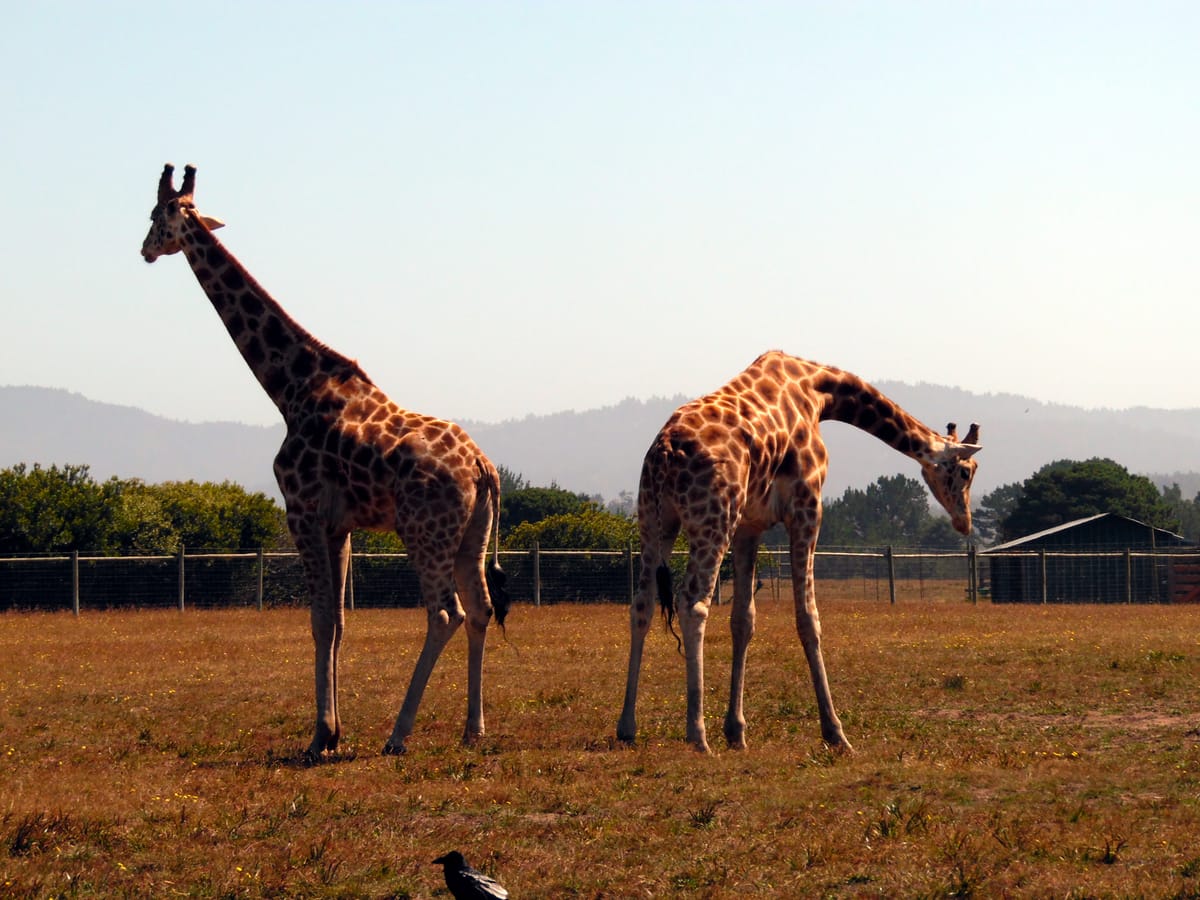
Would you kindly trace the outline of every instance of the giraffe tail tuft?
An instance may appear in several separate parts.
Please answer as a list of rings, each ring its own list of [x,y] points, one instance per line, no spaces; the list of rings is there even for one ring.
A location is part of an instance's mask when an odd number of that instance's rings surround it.
[[[492,502],[492,536],[493,545],[492,560],[485,571],[485,578],[497,625],[506,636],[505,621],[511,605],[511,598],[506,588],[507,575],[501,568],[499,562],[500,527],[500,509],[501,499],[499,475],[495,468],[490,466],[484,467],[481,462],[481,468],[490,469],[487,480]]]
[[[493,606],[496,622],[504,632],[505,621],[511,605],[511,600],[506,587],[507,575],[500,567],[497,562],[493,562],[486,569],[485,576],[489,594]]]
[[[674,604],[672,578],[671,571],[665,562],[659,564],[655,571],[656,583],[661,612],[666,626],[677,642],[677,650],[682,651],[682,641],[673,626],[674,614]]]

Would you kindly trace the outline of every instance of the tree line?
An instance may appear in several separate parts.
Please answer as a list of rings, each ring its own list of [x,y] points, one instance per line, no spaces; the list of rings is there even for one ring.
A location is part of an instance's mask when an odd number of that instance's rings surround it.
[[[200,550],[290,549],[282,507],[263,492],[248,492],[237,484],[187,481],[147,484],[137,479],[94,480],[87,465],[17,465],[0,471],[0,554],[13,555],[78,551],[103,554],[174,553],[181,547]],[[1023,482],[1004,485],[985,495],[975,507],[973,540],[987,546],[1102,512],[1118,513],[1200,542],[1200,494],[1186,500],[1177,484],[1162,491],[1146,477],[1134,475],[1110,459],[1062,460],[1049,463]],[[613,502],[552,486],[536,486],[502,466],[501,541],[505,549],[623,549],[638,541],[632,496],[625,494]],[[820,544],[825,547],[898,547],[946,550],[962,549],[968,540],[953,530],[947,518],[932,509],[924,485],[907,475],[882,476],[864,489],[852,488],[825,502]],[[358,532],[352,536],[355,552],[399,552],[404,549],[395,534]],[[787,546],[786,532],[778,526],[763,537],[767,546]]]
[[[147,484],[137,479],[94,480],[87,465],[27,466],[23,463],[0,471],[0,554],[57,553],[75,550],[108,554],[143,552],[174,553],[182,546],[197,549],[275,549],[289,545],[283,511],[275,501],[261,492],[250,493],[237,484],[187,481]]]

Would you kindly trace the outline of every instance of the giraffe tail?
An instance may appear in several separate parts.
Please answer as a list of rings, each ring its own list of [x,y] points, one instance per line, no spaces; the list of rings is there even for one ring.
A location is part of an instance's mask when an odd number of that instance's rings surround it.
[[[500,488],[498,475],[493,468],[489,481],[488,490],[491,495],[493,508],[492,533],[493,548],[492,561],[485,571],[485,579],[495,615],[495,619],[502,632],[505,632],[505,621],[511,605],[511,600],[506,587],[507,575],[501,568],[499,562],[500,518]]]
[[[677,642],[677,650],[682,653],[682,643],[680,637],[673,627],[674,615],[674,605],[672,575],[669,567],[665,562],[661,562],[655,570],[656,585],[661,612],[666,626]]]

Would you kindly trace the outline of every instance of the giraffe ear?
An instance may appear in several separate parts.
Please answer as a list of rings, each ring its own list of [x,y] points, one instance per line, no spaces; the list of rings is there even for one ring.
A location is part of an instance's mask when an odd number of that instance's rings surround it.
[[[224,227],[225,223],[217,218],[202,215],[199,217],[205,226],[211,231]]]
[[[976,444],[963,444],[948,445],[947,451],[948,455],[952,458],[960,460],[968,459],[981,450],[983,446]]]

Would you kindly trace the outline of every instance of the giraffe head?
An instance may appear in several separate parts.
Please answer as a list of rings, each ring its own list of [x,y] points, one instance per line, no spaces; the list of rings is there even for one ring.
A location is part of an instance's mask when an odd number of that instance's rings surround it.
[[[159,256],[177,253],[182,247],[182,236],[187,227],[189,217],[211,230],[222,227],[224,223],[217,219],[201,215],[196,211],[193,197],[196,168],[191,165],[185,166],[182,187],[177,192],[173,186],[174,165],[168,163],[164,167],[159,183],[157,202],[151,213],[151,227],[144,241],[141,253],[146,262],[153,263]]]
[[[937,500],[949,514],[954,528],[962,534],[969,534],[971,529],[970,488],[978,464],[971,457],[981,449],[979,442],[979,425],[972,424],[963,442],[958,441],[955,423],[949,423],[944,444],[927,458],[921,460],[922,476]]]

